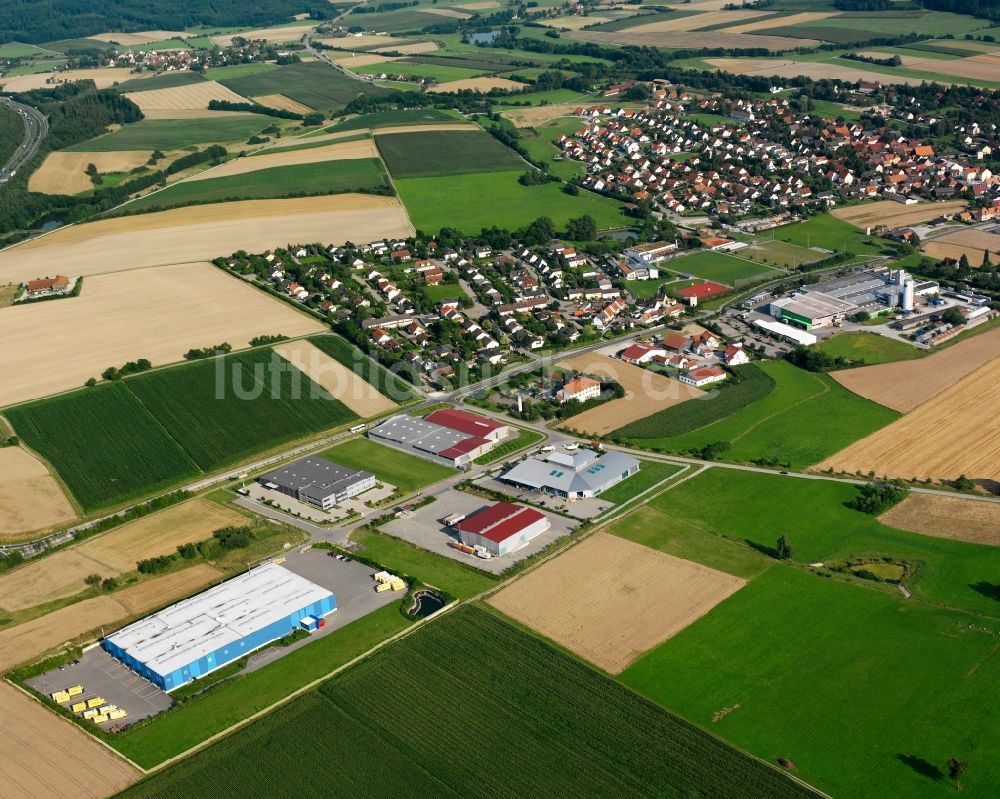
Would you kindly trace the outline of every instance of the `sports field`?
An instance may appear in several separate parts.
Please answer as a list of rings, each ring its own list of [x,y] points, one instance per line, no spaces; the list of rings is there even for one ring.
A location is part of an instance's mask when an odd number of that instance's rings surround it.
[[[881,247],[877,244],[868,244],[864,232],[856,227],[829,214],[820,214],[805,221],[781,226],[768,232],[775,239],[792,243],[807,248],[821,248],[831,251],[844,251],[864,255],[880,253]],[[824,257],[821,252],[817,257]]]
[[[796,268],[804,264],[824,258],[824,253],[802,247],[779,240],[772,240],[746,246],[738,252],[742,256],[766,264],[788,268]]]
[[[601,228],[615,227],[626,223],[619,206],[612,200],[584,192],[575,197],[565,194],[560,185],[553,183],[535,186],[523,186],[517,181],[524,170],[512,171],[464,174],[460,181],[450,177],[411,178],[396,180],[396,186],[415,227],[428,232],[437,231],[442,227],[452,227],[467,233],[477,233],[484,227],[498,226],[513,231],[543,216],[551,217],[558,230],[570,219],[590,214]]]
[[[779,271],[746,260],[718,252],[702,251],[669,261],[670,270],[685,274],[689,274],[731,286],[743,280],[761,275],[778,276]]]
[[[467,131],[428,131],[376,134],[376,143],[394,179],[430,177],[509,170],[527,166],[515,153],[488,134],[478,129]]]
[[[409,493],[453,475],[455,471],[443,465],[391,448],[376,443],[364,438],[359,438],[347,441],[321,453],[321,456],[347,467],[369,471],[376,475],[377,479],[397,487],[400,491]]]
[[[193,263],[87,276],[80,296],[55,302],[35,303],[11,309],[0,316],[0,338],[9,344],[0,353],[0,367],[9,376],[0,383],[0,406],[29,400],[80,387],[91,377],[99,378],[104,369],[146,357],[155,366],[179,361],[189,349],[226,341],[235,349],[244,348],[255,335],[282,334],[293,337],[322,330],[321,323],[206,263]],[[75,332],[67,338],[67,328]]]
[[[211,143],[226,143],[244,141],[251,135],[273,123],[270,118],[252,114],[241,114],[192,119],[151,119],[128,124],[114,132],[102,135],[67,148],[71,152],[91,152],[136,150],[149,151],[157,149],[164,151],[179,149],[193,145]]]
[[[865,332],[841,332],[824,340],[815,348],[831,356],[868,365],[921,358],[924,352],[900,340]]]
[[[717,442],[729,442],[731,446],[723,455],[724,459],[742,462],[760,460],[799,469],[813,464],[898,418],[898,414],[845,390],[830,376],[801,370],[784,361],[770,361],[754,366],[774,381],[774,389],[762,396],[760,391],[748,391],[749,404],[738,403],[738,411],[728,407],[727,393],[742,388],[737,386],[722,389],[716,398],[706,401],[704,425],[698,426],[702,408],[696,403],[686,403],[616,431],[615,438],[660,451],[683,452]],[[689,432],[656,436],[648,433],[676,429],[669,415],[683,414]],[[726,414],[720,419],[709,402],[727,401]]]
[[[303,750],[304,741],[324,769],[305,769],[296,778],[296,793],[326,794],[331,784],[351,795],[362,795],[374,781],[383,790],[409,796],[468,797],[547,795],[556,796],[726,796],[735,799],[805,797],[813,794],[771,768],[731,749],[710,735],[648,703],[591,669],[485,611],[465,607],[382,650],[312,693],[188,760],[125,792],[122,797],[208,797],[214,790],[209,776],[224,768],[237,790],[268,788],[276,797],[288,782],[281,766]],[[517,768],[482,768],[482,759],[467,756],[469,742],[485,735],[508,742],[518,750]]]
[[[59,485],[44,464],[24,449],[14,446],[0,448],[0,541],[15,540],[32,531],[39,530],[72,520],[77,513]],[[0,590],[0,604],[4,593]]]

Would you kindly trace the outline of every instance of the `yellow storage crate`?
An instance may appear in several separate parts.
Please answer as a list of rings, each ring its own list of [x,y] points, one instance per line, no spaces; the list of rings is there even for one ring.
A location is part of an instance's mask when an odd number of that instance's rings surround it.
[[[76,696],[82,694],[84,690],[82,685],[76,685],[67,689],[66,692],[69,696]]]
[[[90,709],[84,711],[82,715],[86,719],[93,718],[99,715],[99,714],[96,708]]]
[[[59,704],[64,704],[70,701],[70,697],[67,693],[63,691],[55,692],[50,695],[54,701]]]
[[[108,716],[105,714],[99,714],[92,717],[91,720],[96,724],[104,723],[108,721]]]
[[[102,697],[95,697],[87,700],[87,708],[97,708],[106,703],[106,700]]]
[[[72,705],[71,709],[73,713],[78,713],[84,711],[87,707],[86,702],[80,702]]]
[[[101,706],[98,710],[100,714],[107,714],[112,711],[117,709],[117,705],[109,704],[107,705]]]
[[[124,710],[119,709],[112,711],[109,715],[109,719],[116,720],[124,718],[129,714]]]
[[[386,591],[391,590],[391,586],[389,583],[381,582],[376,585],[375,589],[377,593],[381,593]]]

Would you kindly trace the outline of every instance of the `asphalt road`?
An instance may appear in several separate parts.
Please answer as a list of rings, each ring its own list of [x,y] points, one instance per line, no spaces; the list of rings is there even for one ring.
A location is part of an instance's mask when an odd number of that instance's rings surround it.
[[[0,102],[20,114],[26,130],[24,141],[11,158],[0,170],[0,184],[12,178],[17,170],[32,159],[37,153],[48,131],[48,123],[46,118],[37,108],[19,103],[9,98],[1,97]]]

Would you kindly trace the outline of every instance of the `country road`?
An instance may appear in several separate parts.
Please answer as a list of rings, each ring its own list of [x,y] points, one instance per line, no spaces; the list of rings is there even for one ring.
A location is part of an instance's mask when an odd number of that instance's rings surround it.
[[[3,97],[0,102],[20,115],[25,126],[26,131],[24,141],[5,165],[0,168],[0,183],[4,183],[16,174],[17,170],[34,158],[48,132],[48,125],[47,118],[34,107],[19,103],[9,98]]]

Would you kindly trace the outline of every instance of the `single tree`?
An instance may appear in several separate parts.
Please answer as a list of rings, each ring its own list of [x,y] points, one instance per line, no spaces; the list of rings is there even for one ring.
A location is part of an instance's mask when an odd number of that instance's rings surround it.
[[[992,268],[989,250],[985,249],[984,250],[982,265],[983,268],[988,269]]]
[[[793,551],[789,541],[785,535],[779,537],[776,548],[777,557],[782,560],[791,560],[793,555]]]
[[[949,759],[947,764],[949,777],[955,782],[957,790],[961,791],[961,785],[960,781],[962,776],[966,770],[968,765],[967,761],[963,759],[953,757]]]

